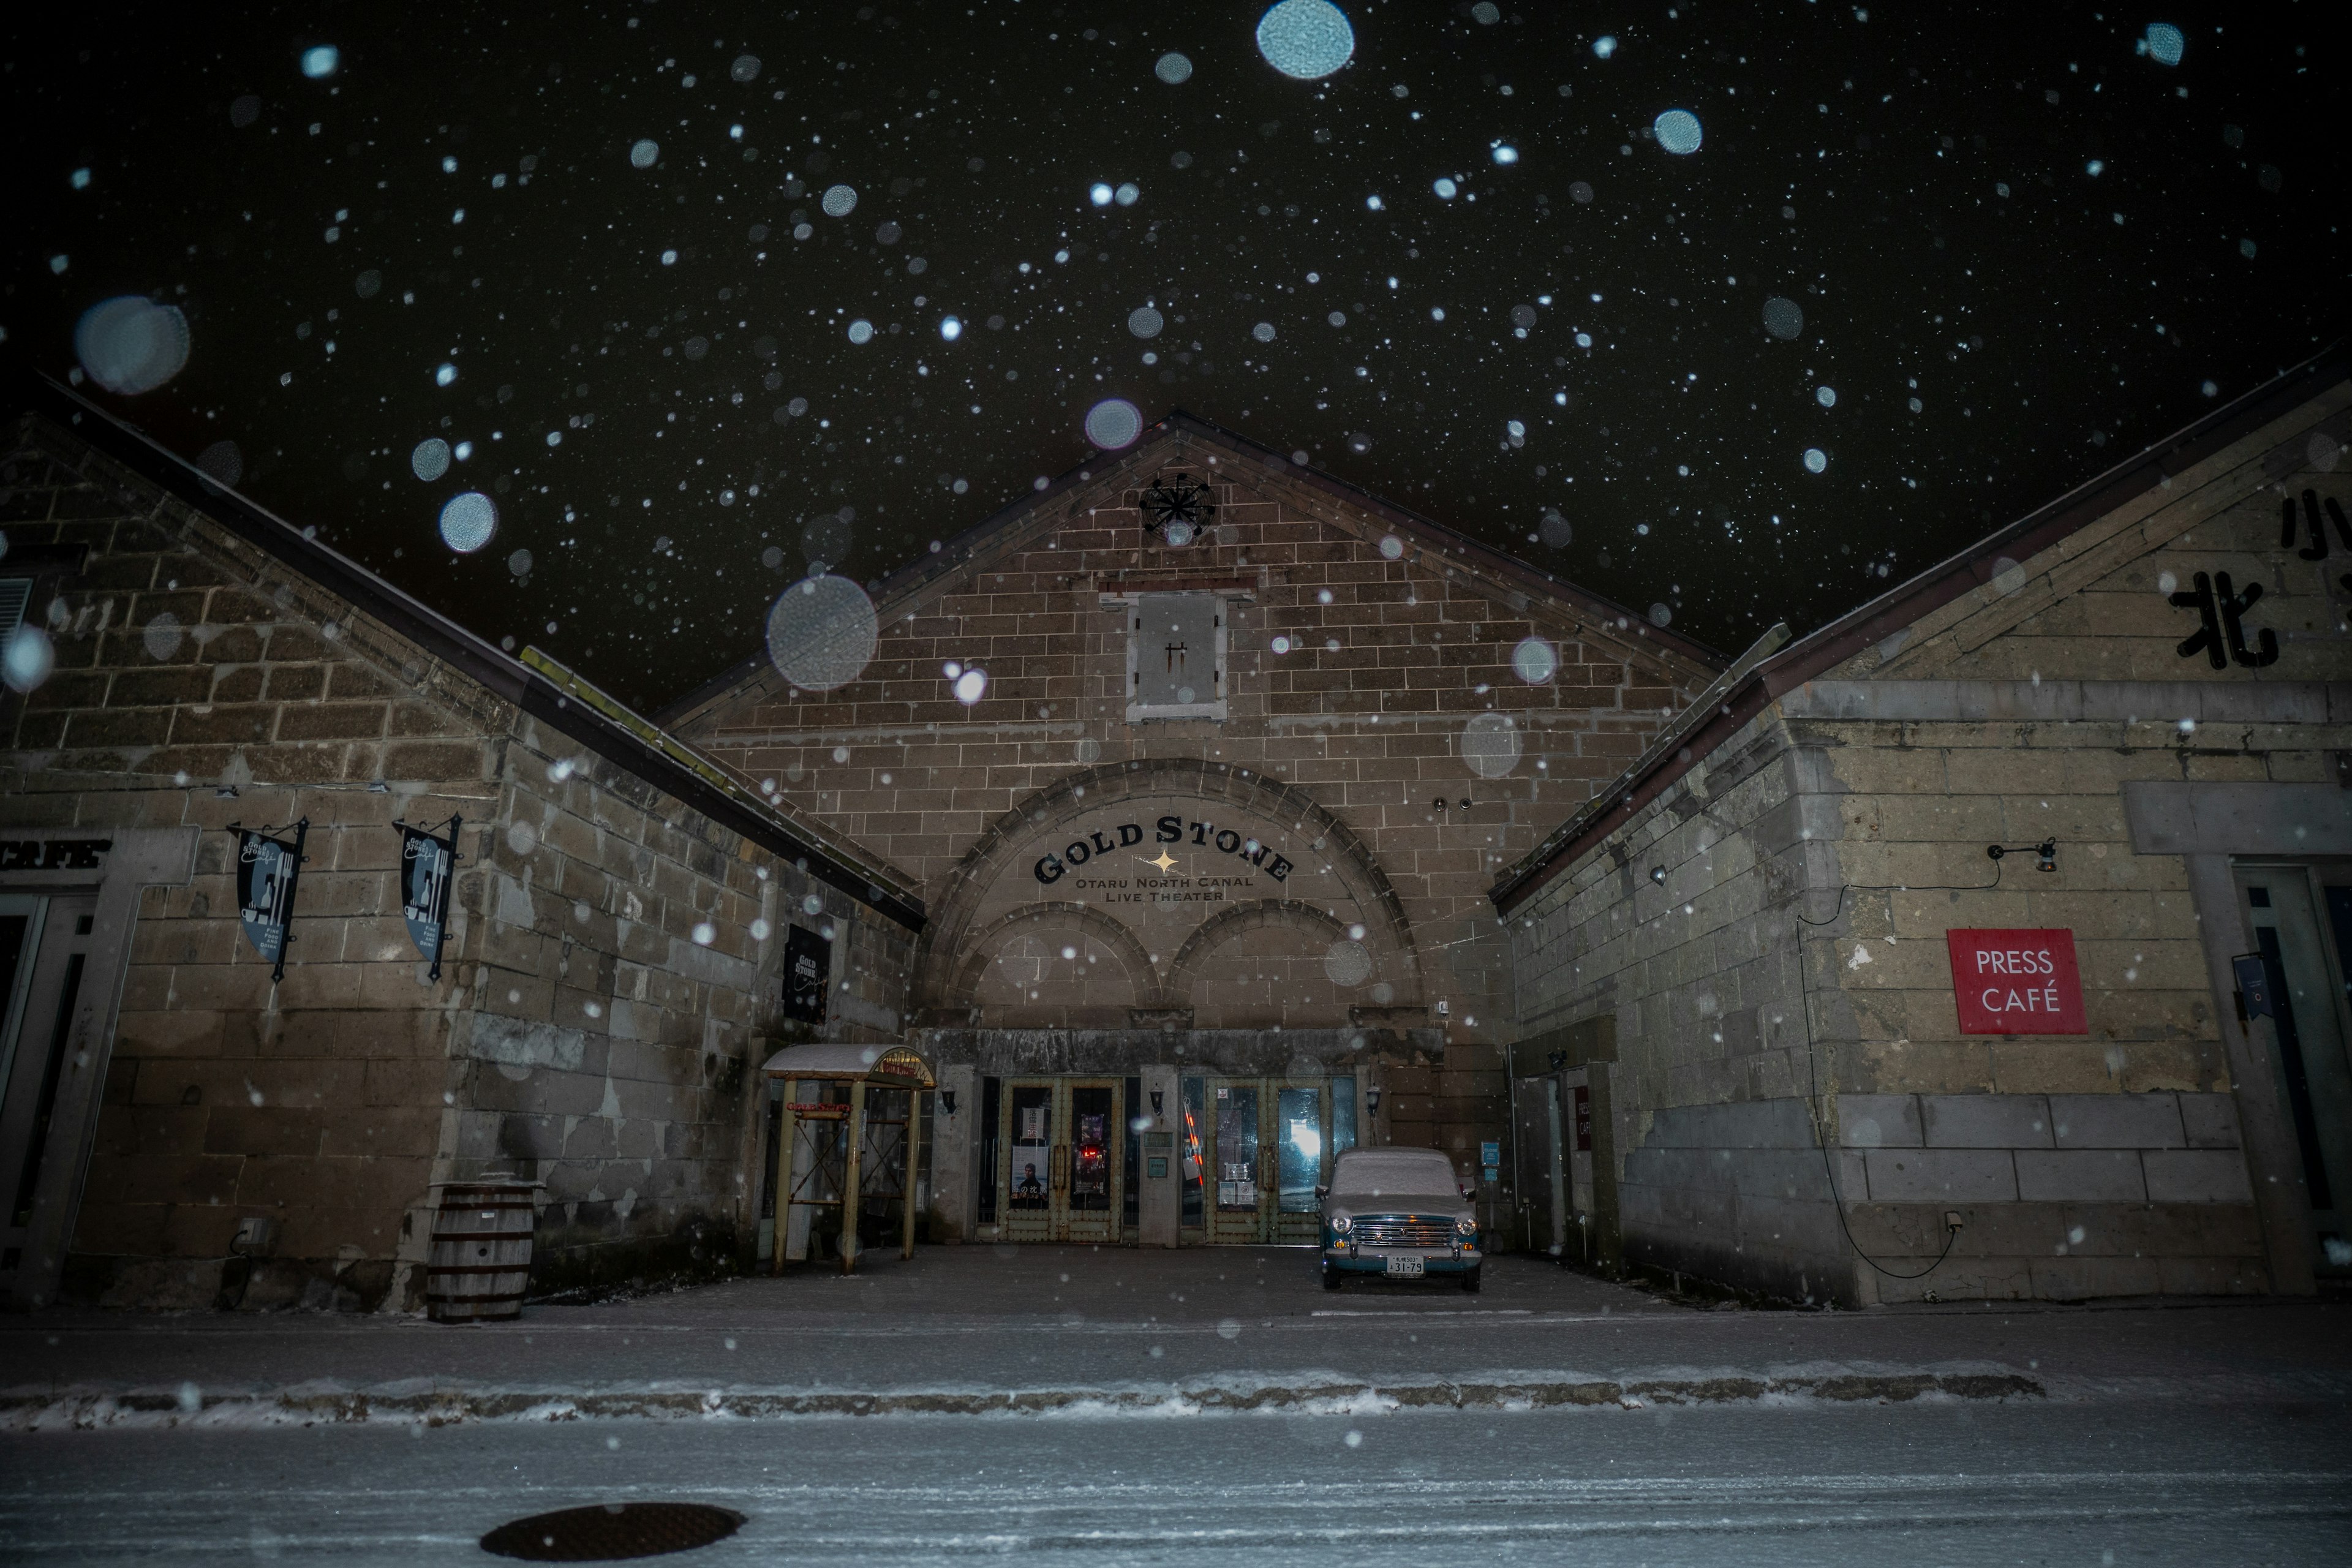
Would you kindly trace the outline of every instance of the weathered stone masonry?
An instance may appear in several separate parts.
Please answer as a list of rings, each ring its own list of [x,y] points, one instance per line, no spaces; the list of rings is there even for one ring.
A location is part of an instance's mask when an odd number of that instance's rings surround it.
[[[193,880],[141,893],[112,1042],[91,1067],[104,1085],[72,1235],[10,1283],[20,1300],[54,1291],[132,1304],[414,1304],[430,1225],[429,1183],[497,1170],[545,1182],[538,1289],[725,1268],[757,1231],[760,1125],[749,1073],[779,1037],[777,966],[785,928],[795,922],[835,932],[838,1037],[880,1037],[895,1021],[916,907],[889,868],[740,791],[642,723],[594,711],[576,687],[505,658],[288,527],[216,492],[162,455],[47,393],[0,458],[7,536],[16,560],[79,557],[34,612],[57,650],[57,673],[5,707],[0,819],[13,837],[160,830],[193,840]],[[284,982],[277,984],[237,931],[230,824],[286,826],[310,822]],[[456,814],[466,825],[440,981],[430,983],[401,921],[395,819],[438,825]],[[270,1238],[247,1279],[223,1267],[240,1220],[269,1219]]]
[[[2281,861],[2324,875],[2352,849],[2345,752],[2352,747],[2352,540],[2315,560],[2305,531],[2282,546],[2281,503],[2347,499],[2336,463],[2352,394],[2337,366],[2310,370],[1762,664],[1753,678],[1684,721],[1687,763],[1654,758],[1501,884],[1521,994],[1519,1070],[1558,1048],[1606,1080],[1614,1190],[1601,1224],[1620,1260],[1790,1298],[2036,1297],[2310,1289],[2314,1251],[2298,1159],[2262,1044],[2233,1014],[2228,958],[2249,948],[2231,868]],[[1962,1036],[1944,933],[1953,928],[2066,928],[2078,950],[2088,1036]],[[2171,596],[2221,571],[2266,589],[2247,622],[2247,659],[2181,656],[2200,617]],[[2032,852],[1990,861],[1985,847],[2056,842],[2055,870],[2037,872]],[[1939,1266],[1948,1212],[1964,1224]]]
[[[911,994],[919,1020],[960,1052],[972,1026],[1168,1028],[1339,1029],[1380,1045],[1387,1136],[1454,1151],[1471,1174],[1479,1142],[1502,1137],[1507,1116],[1500,1044],[1508,1036],[1507,953],[1483,891],[1494,872],[1633,757],[1674,710],[1714,676],[1712,655],[1682,637],[1208,426],[1178,416],[877,587],[881,643],[863,677],[830,693],[794,691],[759,657],[668,711],[678,729],[740,774],[908,870],[937,915],[918,951]],[[1321,815],[1344,826],[1352,863],[1377,868],[1397,916],[1362,984],[1335,990],[1322,962],[1331,940],[1315,857],[1280,895],[1290,901],[1172,972],[1180,932],[1159,952],[1061,972],[1053,960],[1065,944],[1125,951],[1101,917],[1121,911],[1075,875],[1045,893],[1069,905],[1065,926],[963,924],[960,911],[1028,873],[997,866],[998,846],[1082,820],[1105,790],[1203,812],[1262,808],[1285,825]],[[1226,717],[1129,721],[1129,596],[1172,591],[1218,592],[1230,608]],[[1218,510],[1203,539],[1176,550],[1149,535],[1138,497],[1155,479],[1181,470],[1208,482]],[[1465,762],[1464,725],[1479,714],[1509,720],[1515,757],[1487,778]],[[1015,993],[989,963],[1028,931],[1042,971]],[[1538,683],[1513,673],[1514,647],[1532,636],[1556,649],[1558,671]],[[974,707],[959,703],[941,670],[950,661],[987,670],[987,695]],[[1181,1044],[1136,1037],[1118,1048],[1139,1063]],[[1403,1031],[1444,1029],[1443,1045],[1412,1044]]]

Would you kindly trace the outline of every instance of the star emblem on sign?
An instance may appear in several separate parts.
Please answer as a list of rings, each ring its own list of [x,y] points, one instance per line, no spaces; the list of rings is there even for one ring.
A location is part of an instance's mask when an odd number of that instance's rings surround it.
[[[1164,874],[1178,863],[1163,847],[1158,858],[1154,859],[1146,860],[1144,863],[1155,865]]]

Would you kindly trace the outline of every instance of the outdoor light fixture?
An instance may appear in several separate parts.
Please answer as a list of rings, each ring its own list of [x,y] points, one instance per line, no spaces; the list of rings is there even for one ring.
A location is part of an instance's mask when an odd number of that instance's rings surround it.
[[[1662,866],[1655,866],[1649,870],[1649,878],[1654,883],[1661,886],[1664,884],[1667,879],[1666,869]]]
[[[941,1089],[939,1094],[939,1103],[943,1113],[950,1116],[954,1115],[956,1110],[956,1091],[951,1089]]]
[[[1157,1088],[1150,1091],[1150,1100],[1154,1115],[1158,1116],[1162,1112],[1164,1100],[1164,1091]]]
[[[1379,1086],[1366,1088],[1365,1100],[1368,1112],[1377,1115],[1382,1092]]]
[[[1153,484],[1141,494],[1140,504],[1148,531],[1158,534],[1164,544],[1178,549],[1192,544],[1217,511],[1209,485],[1181,472]]]
[[[2006,847],[1996,844],[1989,846],[1986,851],[1988,858],[1997,862],[2011,854],[2033,854],[2036,858],[2036,869],[2045,873],[2054,873],[2056,869],[2055,841],[2053,837],[2043,840],[2040,845]]]

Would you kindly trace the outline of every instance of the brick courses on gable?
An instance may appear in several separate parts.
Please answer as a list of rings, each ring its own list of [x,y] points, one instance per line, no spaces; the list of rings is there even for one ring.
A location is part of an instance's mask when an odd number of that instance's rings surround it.
[[[1383,1115],[1394,1138],[1465,1152],[1505,1134],[1507,1092],[1496,1044],[1507,1033],[1507,958],[1485,891],[1493,876],[1633,757],[1717,668],[1706,649],[1209,426],[1179,416],[877,587],[881,641],[863,677],[829,693],[794,691],[760,658],[671,709],[672,722],[709,754],[910,873],[935,910],[946,906],[982,837],[1087,770],[1186,759],[1253,772],[1301,793],[1355,834],[1400,900],[1417,956],[1423,995],[1396,998],[1425,1021],[1441,998],[1449,1005],[1449,1042],[1426,1073],[1396,1052]],[[1126,594],[1186,588],[1231,595],[1227,719],[1128,721]],[[1260,943],[1247,972],[1194,987],[1197,1028],[1345,1026],[1365,994],[1323,998],[1319,975],[1276,984],[1290,1005],[1276,1005],[1259,974],[1277,950]],[[1156,477],[1181,470],[1210,482],[1218,510],[1201,542],[1176,551],[1147,534],[1139,498]],[[1503,778],[1478,777],[1460,752],[1465,722],[1488,711],[1514,721],[1524,756]],[[1513,674],[1513,648],[1531,635],[1553,643],[1559,671],[1538,685]],[[990,685],[977,706],[958,703],[942,668],[950,662],[985,668]],[[1318,961],[1328,932],[1282,962]],[[1036,1013],[998,1008],[999,1024],[1032,1023]],[[952,940],[944,921],[926,942]]]
[[[143,894],[64,1284],[83,1298],[143,1306],[210,1304],[242,1217],[277,1221],[275,1244],[236,1298],[244,1305],[415,1306],[433,1218],[428,1184],[502,1170],[546,1183],[535,1289],[720,1271],[745,1256],[758,1226],[760,1126],[751,1094],[759,1058],[797,1029],[777,1018],[781,938],[791,922],[844,929],[841,996],[868,1020],[896,1016],[911,931],[631,770],[625,737],[599,752],[583,714],[556,724],[487,686],[461,662],[498,657],[469,643],[445,658],[297,570],[242,531],[155,483],[39,415],[0,442],[0,506],[11,550],[86,545],[86,568],[31,617],[53,635],[58,673],[0,708],[0,824],[17,831],[187,826],[199,834],[194,882]],[[230,822],[284,827],[300,816],[310,826],[282,984],[238,933]],[[465,818],[440,981],[428,981],[402,920],[397,818],[429,826]],[[871,859],[829,869],[834,882],[862,889],[897,876]],[[843,1022],[836,1037],[879,1038],[875,1023]],[[773,812],[775,845],[797,830]]]

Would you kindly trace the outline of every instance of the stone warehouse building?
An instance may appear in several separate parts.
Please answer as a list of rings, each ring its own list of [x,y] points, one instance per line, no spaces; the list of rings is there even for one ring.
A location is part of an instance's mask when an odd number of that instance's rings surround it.
[[[1485,886],[1649,741],[1720,668],[1704,647],[1207,426],[1173,419],[878,585],[874,653],[827,690],[793,690],[775,668],[837,655],[844,622],[829,613],[794,632],[794,592],[746,671],[649,723],[531,650],[509,658],[48,383],[26,378],[0,453],[0,595],[16,680],[0,707],[0,967],[8,1005],[0,1154],[15,1202],[0,1257],[6,1301],[415,1307],[437,1183],[502,1172],[545,1184],[532,1287],[541,1292],[745,1265],[772,1251],[774,1127],[782,1091],[756,1069],[794,1038],[913,1042],[943,1066],[923,1187],[932,1236],[1229,1243],[1307,1235],[1314,1184],[1339,1147],[1384,1137],[1448,1147],[1497,1218],[1514,1212],[1503,1176],[1509,960]],[[406,824],[456,849],[437,973],[416,931]],[[275,851],[240,830],[303,851],[291,889],[257,871]]]
[[[804,1227],[772,1226],[781,1085],[757,1069],[795,1039],[910,1044],[938,1068],[918,1188],[930,1238],[1191,1245],[1313,1240],[1314,1185],[1358,1142],[1447,1149],[1500,1241],[1814,1300],[2308,1289],[2352,1271],[2352,541],[2340,461],[2352,390],[2341,358],[2317,361],[1802,640],[1777,633],[1737,661],[1225,431],[1175,415],[880,582],[788,581],[741,667],[647,720],[531,649],[509,658],[47,383],[25,380],[0,449],[0,612],[10,661],[0,759],[0,1291],[10,1303],[415,1305],[436,1184],[501,1171],[544,1184],[535,1289],[687,1275],[810,1251]],[[459,856],[442,911],[418,877],[446,843]]]
[[[759,1062],[800,1026],[783,1018],[781,973],[787,946],[817,953],[833,981],[825,1026],[840,1039],[895,1038],[899,985],[922,916],[914,889],[888,866],[790,805],[751,791],[545,660],[518,661],[436,616],[299,529],[254,508],[50,384],[24,380],[0,447],[0,597],[12,683],[0,708],[0,1001],[7,1008],[0,1075],[0,1299],[19,1308],[66,1296],[126,1305],[415,1305],[436,1182],[500,1171],[544,1182],[534,1286],[541,1290],[719,1267],[754,1247],[762,1205]],[[236,824],[303,847],[278,971],[242,934]],[[436,974],[404,920],[404,821],[450,839],[457,861]]]
[[[1315,1189],[1334,1152],[1363,1140],[1446,1148],[1496,1219],[1515,1215],[1507,1171],[1509,952],[1485,891],[1493,876],[1636,754],[1720,667],[1709,651],[1614,605],[1208,425],[1177,415],[875,586],[872,659],[828,671],[828,617],[816,595],[784,592],[764,649],[662,716],[667,726],[801,817],[902,868],[929,911],[907,974],[908,1037],[940,1072],[932,1212],[940,1235],[1008,1239],[1129,1240],[1150,1245],[1316,1240]]]
[[[1521,1193],[1539,1241],[1772,1296],[1843,1301],[2283,1291],[2352,1278],[2352,541],[2346,360],[2317,360],[1805,638],[1738,662],[1635,763],[1494,883],[1514,954],[1513,1065],[1522,1113]]]

